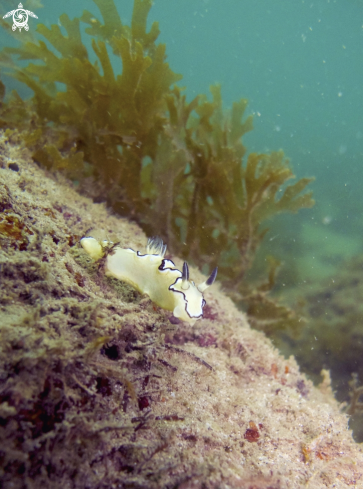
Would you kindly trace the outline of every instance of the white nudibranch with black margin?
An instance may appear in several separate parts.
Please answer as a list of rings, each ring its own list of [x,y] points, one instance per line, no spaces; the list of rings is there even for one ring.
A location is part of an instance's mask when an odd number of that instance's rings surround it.
[[[106,241],[99,241],[92,237],[81,238],[81,245],[91,258],[98,260],[106,254],[105,265],[105,275],[114,277],[131,285],[142,294],[147,294],[154,303],[163,308],[173,312],[174,316],[193,325],[195,321],[203,317],[203,308],[206,303],[202,294],[215,281],[217,274],[217,266],[212,272],[208,279],[198,286],[189,279],[189,271],[188,264],[184,262],[182,271],[178,270],[172,261],[164,258],[167,248],[159,237],[148,238],[146,253],[136,252],[130,248],[126,249],[116,245],[107,250],[113,243]]]

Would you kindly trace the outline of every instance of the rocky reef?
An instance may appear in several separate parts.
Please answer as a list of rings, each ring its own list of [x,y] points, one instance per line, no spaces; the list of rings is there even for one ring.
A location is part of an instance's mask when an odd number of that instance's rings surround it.
[[[79,239],[88,232],[120,242],[122,246],[143,249],[147,239],[138,225],[116,216],[102,203],[95,203],[75,191],[74,185],[57,172],[54,176],[35,164],[21,137],[14,132],[9,136],[2,135],[0,142],[0,264],[1,272],[0,295],[0,471],[1,485],[5,488],[156,488],[293,488],[360,487],[363,482],[363,455],[361,446],[355,443],[347,426],[347,417],[332,396],[328,372],[318,389],[301,374],[294,358],[284,359],[263,334],[250,328],[245,317],[216,285],[206,291],[205,317],[192,328],[186,323],[175,324],[174,318],[126,284],[104,276],[103,269],[90,260],[79,245]],[[191,267],[191,278],[198,282],[204,280],[199,271]],[[177,266],[183,262],[173,255]]]
[[[80,18],[71,19],[64,13],[51,28],[38,23],[36,36],[23,37],[18,47],[1,50],[0,65],[34,92],[31,100],[24,100],[15,92],[8,94],[0,81],[0,352],[0,487],[12,489],[65,488],[240,488],[259,489],[358,487],[363,481],[363,455],[347,427],[347,416],[333,398],[328,371],[323,371],[323,383],[317,388],[301,374],[294,358],[284,359],[265,336],[249,326],[269,332],[302,329],[303,317],[270,296],[280,262],[265,254],[260,260],[267,265],[267,279],[252,284],[246,279],[268,230],[266,221],[281,213],[293,213],[313,205],[312,193],[305,190],[313,178],[303,178],[289,185],[295,174],[282,151],[248,154],[242,138],[252,127],[252,116],[246,116],[247,101],[242,98],[225,111],[219,86],[210,87],[211,97],[200,95],[191,100],[177,84],[181,78],[166,62],[166,46],[157,42],[159,31],[156,21],[147,29],[151,0],[135,0],[130,27],[122,22],[113,0],[94,0],[101,16],[85,11]],[[219,285],[207,290],[204,318],[191,327],[160,308],[126,284],[104,275],[104,263],[91,261],[78,243],[86,234],[140,250],[145,248],[146,236],[159,235],[168,244],[168,252],[180,269],[184,258],[191,264],[191,278],[198,283],[217,265]],[[318,361],[313,360],[314,373],[319,373]],[[245,307],[249,319],[235,307]],[[312,334],[312,322],[303,333]]]

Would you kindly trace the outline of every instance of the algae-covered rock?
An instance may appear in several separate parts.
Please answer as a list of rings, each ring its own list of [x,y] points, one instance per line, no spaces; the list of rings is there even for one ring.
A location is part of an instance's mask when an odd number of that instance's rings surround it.
[[[0,434],[1,488],[228,488],[336,488],[361,487],[363,483],[363,458],[361,445],[355,444],[347,427],[347,419],[332,396],[328,376],[318,390],[301,374],[294,359],[285,360],[262,333],[250,329],[244,316],[215,284],[206,293],[205,317],[192,328],[184,323],[176,324],[170,313],[161,309],[127,285],[104,276],[102,267],[89,259],[79,245],[80,238],[89,232],[140,250],[146,246],[146,237],[137,225],[110,214],[105,207],[77,194],[72,185],[59,175],[55,177],[38,168],[14,133],[9,141],[3,134],[0,143],[0,271]],[[198,270],[191,270],[191,278],[198,282],[204,280]],[[177,266],[182,262],[173,256]]]

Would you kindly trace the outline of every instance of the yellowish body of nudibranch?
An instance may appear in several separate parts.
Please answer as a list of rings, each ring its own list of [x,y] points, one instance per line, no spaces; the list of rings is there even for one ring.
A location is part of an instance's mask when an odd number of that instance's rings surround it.
[[[160,238],[152,238],[148,241],[145,253],[115,246],[107,253],[105,263],[105,275],[114,277],[131,285],[141,293],[146,293],[154,303],[163,308],[173,312],[174,316],[191,324],[203,316],[203,308],[206,303],[203,296],[204,290],[214,282],[217,272],[217,267],[207,280],[197,287],[194,282],[189,280],[189,270],[186,261],[183,266],[183,271],[178,270],[172,261],[164,258],[166,247]],[[104,254],[104,248],[111,244],[106,241],[100,242],[91,237],[86,237],[80,241],[86,252],[94,259],[100,259]]]

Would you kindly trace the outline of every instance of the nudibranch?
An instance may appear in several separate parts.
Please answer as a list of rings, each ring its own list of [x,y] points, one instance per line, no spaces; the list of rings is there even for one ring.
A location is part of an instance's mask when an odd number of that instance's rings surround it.
[[[124,249],[119,246],[107,241],[99,241],[92,237],[81,238],[81,245],[91,258],[97,260],[105,255],[105,274],[116,278],[129,284],[143,294],[147,294],[154,303],[163,308],[173,312],[174,316],[191,324],[203,317],[203,308],[206,303],[202,294],[216,280],[217,268],[214,269],[208,279],[198,286],[189,279],[189,269],[188,264],[184,262],[182,271],[178,270],[172,261],[164,258],[167,247],[160,238],[156,237],[148,239],[146,253],[136,252],[130,248]]]

